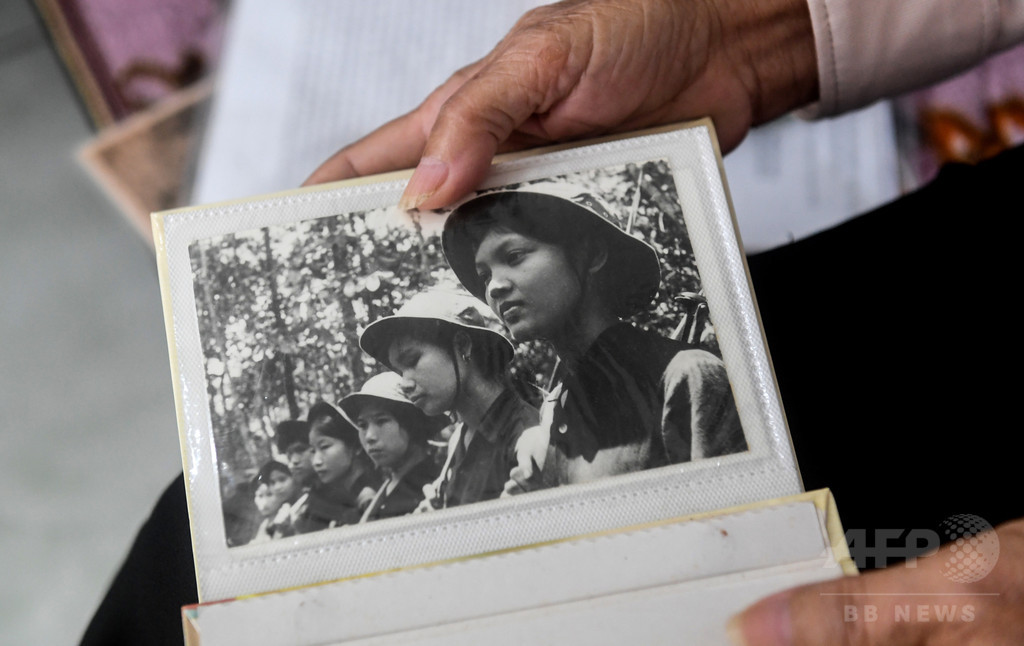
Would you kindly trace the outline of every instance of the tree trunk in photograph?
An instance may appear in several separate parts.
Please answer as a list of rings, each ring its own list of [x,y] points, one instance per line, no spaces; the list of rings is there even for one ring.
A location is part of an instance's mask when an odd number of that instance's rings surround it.
[[[224,367],[217,384],[217,392],[220,398],[222,413],[218,417],[211,409],[211,419],[220,421],[219,428],[214,428],[215,442],[218,464],[227,463],[231,469],[244,470],[245,465],[238,464],[240,455],[246,455],[253,466],[257,465],[259,460],[248,438],[248,423],[231,400],[236,390],[230,376],[226,339],[217,304],[211,293],[213,278],[210,274],[207,256],[208,250],[201,241],[196,243],[199,247],[199,258],[202,280],[200,281],[202,297],[209,315],[210,324],[207,333],[211,335],[215,352]],[[233,243],[233,236],[228,238],[227,243]]]
[[[269,228],[263,228],[263,235],[266,257],[264,269],[270,289],[271,305],[278,339],[282,342],[288,338],[288,331],[281,313],[280,299],[277,287],[277,266],[273,256],[270,244]],[[299,419],[300,413],[296,396],[293,369],[293,364],[288,353],[281,351],[280,345],[277,350],[283,358],[281,367],[285,394],[289,412],[289,419]]]
[[[337,231],[334,219],[330,218],[328,222],[328,233],[330,237],[334,270],[338,286],[337,292],[340,306],[342,311],[342,332],[345,342],[345,353],[350,375],[349,387],[355,389],[357,381],[361,381],[365,371],[361,352],[359,348],[356,315],[349,298],[344,295],[343,285],[348,278],[346,270],[346,253],[342,250],[346,243],[345,232]]]

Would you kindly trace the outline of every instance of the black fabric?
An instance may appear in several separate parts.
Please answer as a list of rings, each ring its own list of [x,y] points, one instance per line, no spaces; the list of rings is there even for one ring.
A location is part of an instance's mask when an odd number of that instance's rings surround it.
[[[378,520],[402,516],[413,512],[424,498],[423,487],[433,482],[439,474],[440,466],[434,463],[428,456],[424,454],[422,460],[403,476],[393,491],[382,498],[368,520]],[[389,481],[385,480],[381,487],[387,486]]]
[[[166,645],[181,646],[183,642],[181,606],[197,602],[196,584],[183,476],[179,475],[161,496],[150,517],[142,527],[129,553],[87,629],[81,643],[85,646],[131,646]]]
[[[1020,454],[1009,445],[1021,423],[1016,414],[1021,346],[1017,314],[1020,289],[1017,250],[1024,199],[1024,150],[1023,146],[977,166],[947,166],[927,188],[806,240],[748,258],[756,295],[805,486],[810,489],[828,486],[833,490],[846,529],[932,529],[956,512],[979,515],[993,524],[1024,515],[1024,501],[1019,495]]]
[[[918,192],[826,232],[782,248],[749,257],[750,272],[806,488],[832,487],[846,529],[932,529],[953,513],[976,514],[994,524],[1024,515],[1024,500],[1019,495],[1020,454],[1011,449],[1011,437],[1021,425],[1014,406],[1020,380],[1016,373],[1021,358],[1020,327],[1015,320],[1019,292],[1016,256],[1020,217],[1024,211],[1024,148],[1018,148],[975,167],[948,166],[934,183]],[[84,635],[82,645],[181,644],[180,606],[197,601],[183,481],[180,475],[158,502]]]
[[[476,428],[472,438],[467,445],[465,441],[467,426],[462,424],[458,442],[453,448],[454,452],[439,487],[439,496],[442,506],[446,508],[499,498],[510,475],[510,471],[517,465],[515,447],[524,430],[538,424],[540,420],[537,409],[526,402],[511,388],[507,388],[493,401]]]
[[[375,471],[360,474],[353,482],[345,482],[343,477],[329,483],[317,485],[310,493],[307,509],[297,520],[295,524],[299,534],[319,531],[329,528],[333,524],[339,526],[358,523],[362,515],[365,503],[360,507],[359,495],[365,488],[375,492],[381,485],[381,477]]]
[[[638,329],[626,323],[619,323],[602,332],[580,359],[574,370],[566,370],[565,364],[559,363],[552,384],[562,383],[566,395],[563,405],[555,407],[553,426],[566,425],[567,433],[552,433],[551,444],[569,459],[580,457],[591,463],[599,450],[645,442],[660,436],[665,402],[663,376],[667,366],[678,353],[693,348],[687,344]],[[661,466],[668,463],[662,452],[652,457],[653,466]]]

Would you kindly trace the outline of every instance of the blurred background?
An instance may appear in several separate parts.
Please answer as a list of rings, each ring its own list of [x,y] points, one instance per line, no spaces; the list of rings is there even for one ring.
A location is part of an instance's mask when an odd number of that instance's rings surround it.
[[[0,544],[6,584],[0,590],[0,643],[76,643],[155,500],[181,469],[163,316],[148,221],[150,211],[295,187],[330,152],[413,106],[454,69],[484,53],[535,0],[482,3],[465,0],[382,0],[375,2],[236,0],[229,6],[219,0],[1,0],[0,5],[0,421],[0,469],[6,478],[0,501]],[[876,206],[925,181],[947,160],[974,162],[1024,139],[1024,50],[1018,47],[957,79],[839,119],[808,124],[789,117],[757,130],[725,163],[737,218],[748,251],[783,244]]]
[[[5,582],[0,588],[0,644],[76,644],[132,538],[160,493],[181,469],[160,298],[152,250],[80,163],[75,154],[97,131],[30,0],[0,1],[0,424],[0,467],[4,484],[0,502],[0,550]]]

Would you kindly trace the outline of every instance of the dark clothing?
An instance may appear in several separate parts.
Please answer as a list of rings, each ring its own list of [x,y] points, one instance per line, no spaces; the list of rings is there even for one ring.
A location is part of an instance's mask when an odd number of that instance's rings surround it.
[[[1024,146],[976,166],[947,166],[931,185],[878,210],[803,241],[749,258],[749,266],[805,488],[832,487],[846,529],[933,528],[953,513],[973,513],[994,524],[1024,516],[1024,500],[1013,492],[1019,491],[1020,456],[1006,448],[1007,419],[1020,389],[1016,379],[1001,377],[1018,364],[1022,353],[1016,314],[1017,266],[1021,205],[1020,178],[1024,176]],[[180,606],[197,601],[183,478],[179,477],[162,497],[138,537],[82,639],[84,645],[182,644]],[[854,558],[874,544],[851,546]],[[867,567],[884,564],[868,560]]]
[[[452,455],[444,471],[444,477],[439,484],[438,493],[443,507],[450,507],[498,498],[502,492],[511,470],[516,464],[515,446],[524,429],[539,424],[539,412],[511,389],[506,389],[497,397],[485,414],[467,447],[463,440],[465,431],[464,423],[457,427],[449,447]]]
[[[197,603],[198,599],[183,475],[179,475],[161,496],[152,513],[140,530],[125,560],[86,630],[81,642],[85,646],[114,646],[155,645],[179,646],[183,643],[181,606]]]
[[[439,471],[439,466],[431,460],[429,456],[424,454],[421,460],[410,470],[404,474],[390,493],[385,493],[385,488],[389,485],[390,479],[386,479],[379,489],[371,505],[367,510],[368,515],[364,516],[366,521],[376,520],[401,516],[413,512],[424,498],[423,487],[431,483],[437,478]]]
[[[310,492],[306,510],[295,523],[295,529],[299,534],[323,530],[329,527],[358,523],[365,508],[365,502],[360,500],[359,493],[365,489],[376,490],[380,485],[380,480],[374,473],[364,473],[357,478],[351,487],[347,486],[339,480],[331,483],[322,484]]]
[[[542,410],[544,423],[549,429],[555,464],[545,467],[545,478],[554,484],[572,483],[747,450],[723,361],[710,353],[621,322],[604,331],[581,358],[572,372],[561,363],[556,367],[551,388]]]
[[[1019,378],[1010,377],[1021,363],[1021,330],[1017,310],[1020,274],[1020,216],[1023,212],[1024,147],[1017,147],[977,166],[947,165],[932,184],[897,201],[807,239],[749,258],[749,268],[805,488],[832,487],[846,529],[880,528],[933,529],[954,513],[971,513],[994,524],[1024,515],[1024,499],[1019,496],[1020,453],[1007,449],[1007,436],[1016,418],[1012,404],[1020,398]]]
[[[237,546],[246,544],[252,540],[256,533],[260,524],[258,511],[255,505],[252,491],[249,486],[239,486],[230,497],[224,499],[222,504],[227,542],[228,546]]]

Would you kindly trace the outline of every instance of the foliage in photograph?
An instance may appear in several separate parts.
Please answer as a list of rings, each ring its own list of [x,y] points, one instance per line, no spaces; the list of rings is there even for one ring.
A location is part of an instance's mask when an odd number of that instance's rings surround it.
[[[222,481],[246,482],[261,464],[277,456],[273,440],[276,425],[285,420],[303,418],[316,400],[337,401],[383,369],[358,349],[359,334],[371,322],[396,310],[407,298],[429,287],[459,285],[442,256],[439,235],[443,214],[423,213],[415,220],[397,217],[393,210],[385,209],[301,221],[293,224],[234,233],[193,243],[190,252],[215,446]],[[718,353],[668,162],[656,160],[641,164],[626,164],[553,178],[579,185],[628,217],[631,233],[656,247],[662,264],[661,290],[655,302],[632,321],[666,336],[691,339]],[[536,402],[553,367],[553,356],[542,343],[520,344],[512,371],[523,397]]]

